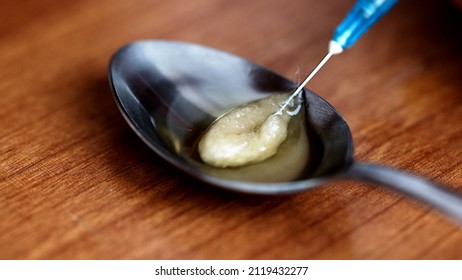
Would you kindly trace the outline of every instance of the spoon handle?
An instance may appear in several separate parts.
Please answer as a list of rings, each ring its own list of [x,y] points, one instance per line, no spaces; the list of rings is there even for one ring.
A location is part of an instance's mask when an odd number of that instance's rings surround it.
[[[358,179],[374,183],[378,183],[388,187],[394,190],[411,196],[417,199],[427,203],[448,214],[459,221],[459,224],[462,224],[462,196],[459,194],[442,187],[421,177],[387,167],[371,164],[355,162],[348,171],[347,176]]]

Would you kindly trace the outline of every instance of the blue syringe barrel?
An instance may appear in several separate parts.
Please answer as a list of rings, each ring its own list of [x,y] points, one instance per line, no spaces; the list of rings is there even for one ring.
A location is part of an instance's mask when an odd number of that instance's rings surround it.
[[[332,41],[336,42],[344,49],[351,47],[363,34],[397,3],[398,0],[358,0],[346,17],[336,29]]]

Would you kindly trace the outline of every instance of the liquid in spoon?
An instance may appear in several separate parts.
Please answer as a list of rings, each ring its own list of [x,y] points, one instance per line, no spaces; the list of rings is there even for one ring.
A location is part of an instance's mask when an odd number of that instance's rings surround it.
[[[192,133],[191,137],[185,141],[185,148],[181,154],[195,166],[208,174],[228,179],[252,182],[279,182],[292,181],[306,177],[309,172],[318,162],[318,158],[316,155],[319,151],[316,145],[318,141],[313,141],[311,133],[306,121],[306,111],[303,99],[297,99],[297,103],[287,107],[285,114],[288,114],[288,119],[286,134],[283,141],[278,145],[277,150],[274,154],[260,161],[247,163],[239,166],[225,167],[220,167],[211,165],[204,162],[201,157],[199,151],[199,143],[210,127],[210,125],[195,127],[195,133]],[[288,95],[284,94],[276,94],[266,98],[238,106],[238,109],[258,107],[262,105],[270,107],[263,110],[254,111],[258,115],[264,110],[269,118],[276,111],[274,105],[276,101],[279,106],[283,101],[287,100]],[[246,117],[251,119],[251,114],[247,114]],[[231,112],[237,109],[232,108]]]

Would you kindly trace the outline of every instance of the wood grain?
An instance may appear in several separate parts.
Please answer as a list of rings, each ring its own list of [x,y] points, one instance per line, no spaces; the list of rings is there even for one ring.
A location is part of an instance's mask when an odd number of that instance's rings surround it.
[[[462,230],[435,211],[401,195],[355,181],[337,181],[304,193],[280,197],[245,196],[212,189],[184,175],[164,162],[144,146],[124,121],[113,102],[107,79],[107,67],[111,55],[124,44],[141,39],[170,39],[198,43],[232,52],[266,66],[294,80],[300,80],[323,55],[331,33],[354,1],[322,1],[306,0],[272,1],[261,0],[243,1],[212,0],[56,1],[8,0],[2,2],[0,32],[0,201],[0,258],[5,259],[462,259]],[[311,88],[335,106],[350,124],[356,146],[355,156],[359,160],[383,164],[420,174],[462,193],[462,16],[449,1],[403,1],[350,50],[332,60],[310,84]]]

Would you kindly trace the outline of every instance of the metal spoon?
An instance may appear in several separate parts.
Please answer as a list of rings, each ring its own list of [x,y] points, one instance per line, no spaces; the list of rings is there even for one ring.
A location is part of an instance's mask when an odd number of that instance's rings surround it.
[[[271,183],[245,180],[235,177],[226,177],[212,171],[210,167],[193,158],[185,149],[202,129],[206,127],[224,112],[239,105],[276,93],[290,93],[298,85],[271,71],[242,58],[217,50],[198,45],[171,41],[142,41],[127,45],[118,51],[113,57],[110,64],[109,77],[116,102],[124,117],[135,132],[151,149],[168,162],[190,175],[210,185],[233,191],[258,194],[275,194],[292,193],[315,187],[334,179],[349,178],[359,179],[380,184],[418,199],[448,214],[457,220],[462,221],[462,200],[461,196],[425,179],[410,174],[386,167],[357,162],[353,158],[353,143],[347,123],[331,105],[314,93],[305,89],[304,93],[307,125],[315,143],[317,155],[312,168],[294,181],[276,182]]]

